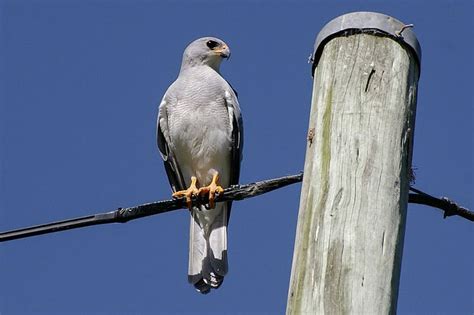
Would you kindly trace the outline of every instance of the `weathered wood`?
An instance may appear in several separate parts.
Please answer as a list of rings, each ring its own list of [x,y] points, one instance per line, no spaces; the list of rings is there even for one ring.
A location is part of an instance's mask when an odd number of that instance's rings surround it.
[[[391,38],[366,34],[357,34],[346,37],[336,37],[326,44],[315,71],[309,129],[313,139],[308,140],[293,262],[287,308],[287,314],[382,314],[395,313],[396,309],[409,184],[408,177],[411,164],[411,143],[413,134],[418,74],[418,65],[411,52]]]

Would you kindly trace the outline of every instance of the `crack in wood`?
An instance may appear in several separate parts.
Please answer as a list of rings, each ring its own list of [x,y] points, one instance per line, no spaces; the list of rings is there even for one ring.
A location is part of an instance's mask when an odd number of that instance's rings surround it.
[[[369,84],[372,77],[375,72],[376,72],[375,69],[371,69],[371,72],[369,74],[365,88],[365,92],[369,91],[368,90]]]

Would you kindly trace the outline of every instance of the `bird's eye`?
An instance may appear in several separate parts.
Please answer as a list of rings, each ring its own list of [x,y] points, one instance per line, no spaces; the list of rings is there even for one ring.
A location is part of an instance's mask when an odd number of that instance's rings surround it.
[[[219,43],[213,40],[208,40],[210,41],[207,41],[206,45],[211,49],[213,49],[217,47],[218,45],[219,47]]]

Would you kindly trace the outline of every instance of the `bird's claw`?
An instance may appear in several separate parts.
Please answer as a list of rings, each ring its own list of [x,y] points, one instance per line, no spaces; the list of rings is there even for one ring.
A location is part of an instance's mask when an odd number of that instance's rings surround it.
[[[217,184],[218,178],[218,174],[215,174],[210,185],[203,187],[201,187],[198,191],[198,195],[201,196],[209,194],[208,200],[209,198],[209,208],[212,209],[215,207],[215,197],[216,193],[220,193],[224,192],[224,190],[221,186]]]
[[[192,198],[194,194],[195,196],[199,195],[199,191],[196,186],[197,178],[193,176],[192,178],[191,176],[191,183],[188,189],[175,192],[171,195],[175,198],[179,198],[184,197],[186,198],[186,203],[189,210],[193,209],[192,208]]]

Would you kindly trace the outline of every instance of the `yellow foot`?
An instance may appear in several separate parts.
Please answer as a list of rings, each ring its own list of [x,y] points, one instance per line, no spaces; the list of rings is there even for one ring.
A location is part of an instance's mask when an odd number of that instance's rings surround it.
[[[225,190],[222,187],[217,184],[219,177],[217,172],[213,177],[212,181],[210,185],[205,187],[201,187],[198,192],[198,195],[204,195],[209,194],[209,208],[212,208],[211,209],[215,207],[215,194],[217,193],[221,193]]]
[[[186,197],[186,201],[188,209],[191,210],[192,208],[192,196],[195,195],[199,195],[199,191],[196,186],[197,178],[193,176],[191,178],[191,183],[188,189],[184,190],[178,191],[172,194],[173,197],[177,198]]]

